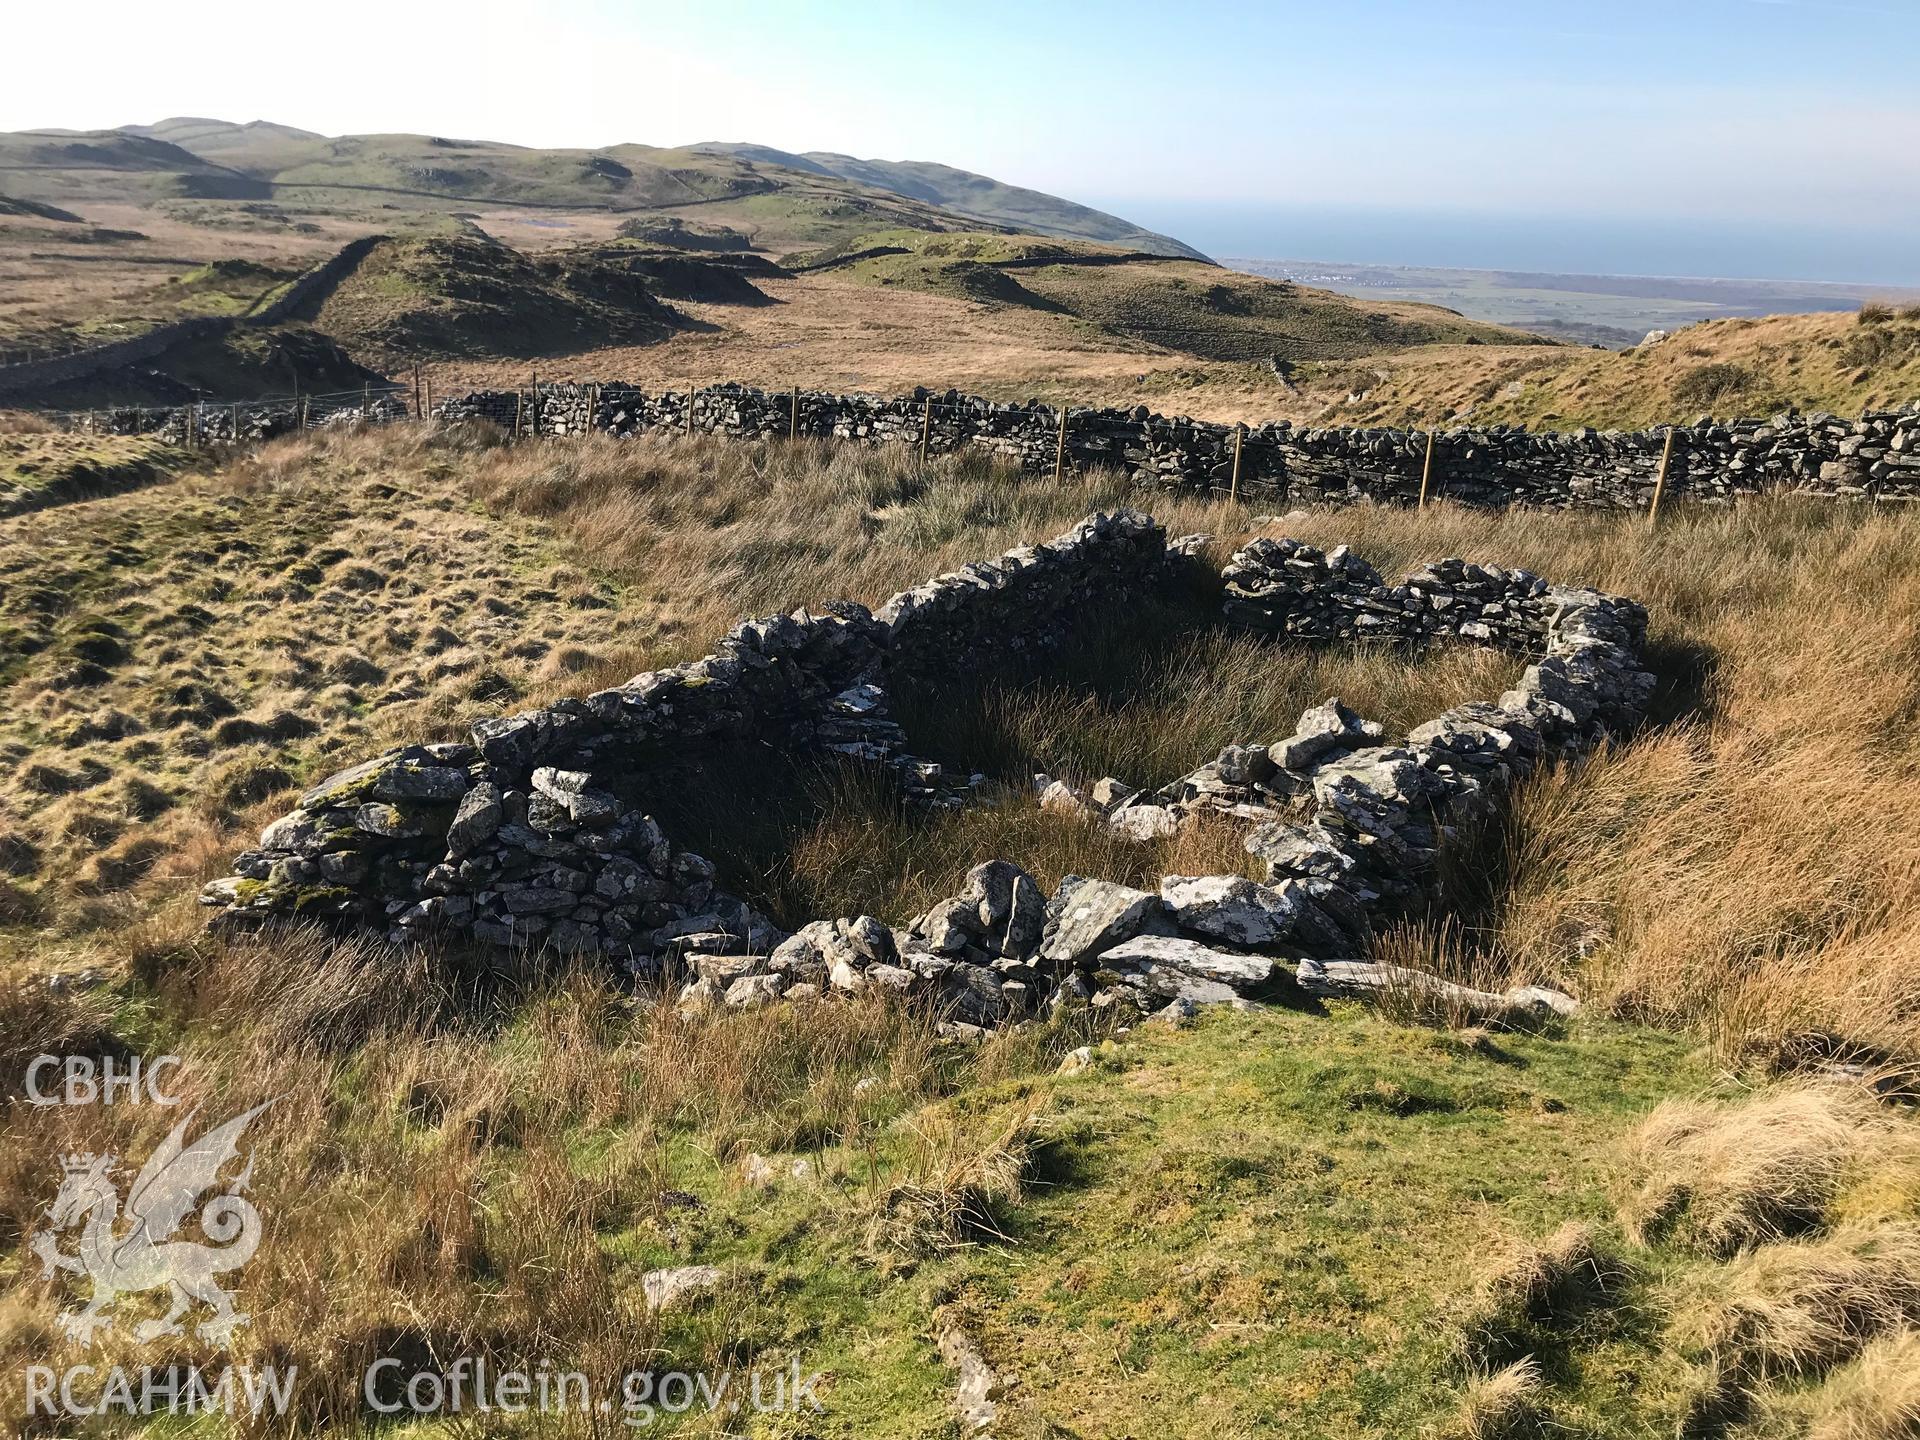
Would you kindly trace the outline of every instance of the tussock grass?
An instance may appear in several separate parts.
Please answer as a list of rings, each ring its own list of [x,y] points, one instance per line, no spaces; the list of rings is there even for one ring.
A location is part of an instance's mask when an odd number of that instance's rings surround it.
[[[1721,1371],[1745,1383],[1785,1376],[1817,1375],[1856,1356],[1872,1340],[1920,1324],[1920,1225],[1892,1224],[1843,1227],[1826,1236],[1762,1245],[1704,1277],[1702,1293],[1681,1304],[1674,1326],[1683,1341],[1701,1349]]]
[[[1383,940],[1380,955],[1481,985],[1555,979],[1581,992],[1592,1016],[1559,1036],[1409,1037],[1371,1017],[1221,1016],[1150,1043],[1183,1048],[1181,1065],[1116,1063],[1110,1084],[1073,1089],[1081,1127],[1061,1146],[1011,1129],[1034,1079],[1090,1034],[1042,1025],[964,1049],[879,1002],[690,1017],[597,975],[471,972],[456,954],[414,971],[378,946],[206,939],[190,896],[308,776],[399,738],[441,738],[484,712],[580,692],[703,650],[738,616],[846,594],[867,600],[1136,496],[1107,476],[1053,488],[968,459],[918,469],[888,453],[683,442],[500,447],[478,428],[280,441],[215,477],[8,528],[4,604],[55,596],[47,648],[6,650],[0,859],[38,908],[8,931],[35,969],[97,967],[114,983],[76,999],[23,985],[2,998],[4,1048],[185,1053],[189,1102],[219,1115],[277,1096],[255,1188],[284,1229],[247,1272],[255,1352],[299,1358],[312,1425],[357,1417],[359,1367],[374,1353],[662,1354],[723,1365],[749,1342],[799,1348],[885,1312],[909,1336],[918,1292],[846,1279],[849,1253],[952,1277],[981,1264],[1010,1297],[990,1341],[1035,1376],[1091,1367],[1134,1428],[1162,1424],[1192,1356],[1232,1369],[1272,1412],[1355,1435],[1379,1417],[1348,1404],[1383,1360],[1402,1429],[1445,1419],[1443,1294],[1472,1272],[1458,1217],[1497,1204],[1536,1236],[1565,1219],[1565,1177],[1595,1214],[1617,1136],[1658,1095],[1702,1083],[1676,1041],[1615,1023],[1645,1019],[1708,1038],[1728,1061],[1910,1063],[1920,1052],[1914,828],[1920,811],[1920,549],[1909,517],[1780,500],[1718,515],[1678,511],[1653,534],[1622,517],[1368,510],[1314,515],[1285,526],[1315,544],[1349,543],[1387,572],[1449,552],[1631,594],[1653,607],[1658,725],[1582,763],[1529,781],[1503,823],[1456,839],[1444,902]],[[1899,1234],[1920,1196],[1877,1112],[1796,1111],[1769,1090],[1752,1105],[1669,1109],[1642,1140],[1628,1213],[1656,1243],[1646,1269],[1694,1272],[1730,1251],[1729,1284],[1689,1307],[1695,1345],[1753,1371],[1849,1356],[1908,1325]],[[1330,691],[1386,721],[1500,687],[1469,653],[1334,660],[1203,635],[1187,657],[1153,653],[1129,670],[1090,646],[1072,686],[1013,675],[948,734],[1010,775],[1027,764],[1151,783],[1206,759],[1216,737],[1251,738]],[[832,770],[748,795],[775,823],[712,852],[791,920],[864,911],[905,920],[993,854],[1019,861],[1051,887],[1069,870],[1142,884],[1246,863],[1227,826],[1144,847],[1037,810],[1027,794],[931,822],[905,815],[868,781]],[[1615,1434],[1613,1374],[1655,1373],[1650,1411],[1669,1398],[1678,1358],[1631,1328],[1579,1327],[1602,1361],[1563,1376],[1565,1324],[1606,1255],[1576,1229],[1537,1244],[1485,1283],[1551,1372],[1554,1413]],[[31,1229],[65,1150],[145,1155],[172,1118],[127,1107],[53,1115],[0,1114],[0,1238]],[[746,1278],[682,1320],[636,1313],[637,1273],[694,1259],[739,1262]],[[25,1285],[0,1314],[3,1356],[47,1358],[57,1289]],[[1246,509],[1147,496],[1170,529],[1246,535]],[[746,1193],[737,1180],[748,1152],[810,1158],[813,1176]],[[88,687],[52,683],[83,644],[111,678]],[[1544,1391],[1524,1385],[1514,1426],[1535,1425]],[[1105,1187],[1083,1207],[1053,1169]],[[1210,1151],[1165,1161],[1159,1131]],[[1154,1348],[1173,1325],[1186,1359]],[[166,724],[139,687],[165,689]]]
[[[1331,365],[1304,376],[1305,390],[1293,403],[1307,414],[1326,406],[1317,423],[1358,425],[1451,423],[1469,405],[1473,424],[1524,423],[1537,430],[1566,430],[1581,425],[1632,429],[1692,421],[1706,403],[1720,417],[1768,415],[1785,406],[1844,415],[1903,406],[1920,393],[1920,333],[1912,305],[1898,312],[1870,304],[1857,315],[1843,312],[1716,319],[1687,326],[1655,345],[1600,352],[1575,346],[1541,349],[1447,346],[1376,356],[1361,365]]]
[[[912,1128],[910,1159],[873,1206],[867,1229],[868,1248],[912,1260],[983,1242],[1008,1240],[1008,1213],[1023,1197],[1027,1170],[1039,1142],[1038,1127],[1045,1099],[1039,1098],[1016,1107],[1011,1115],[996,1123],[984,1138],[947,1107],[922,1114]]]
[[[1663,682],[1655,703],[1657,729],[1527,783],[1460,897],[1478,949],[1508,956],[1531,980],[1565,976],[1582,997],[1626,1018],[1701,1031],[1726,1055],[1801,1054],[1806,1036],[1827,1036],[1827,1054],[1903,1064],[1920,1057],[1920,976],[1907,961],[1920,934],[1920,849],[1912,816],[1920,813],[1920,744],[1910,718],[1920,711],[1920,538],[1907,511],[1867,511],[1783,497],[1727,512],[1680,511],[1650,536],[1627,521],[1551,515],[1367,511],[1317,515],[1287,528],[1318,544],[1344,540],[1389,573],[1420,555],[1457,553],[1633,596],[1651,608],[1651,659]]]
[[[1850,1366],[1831,1377],[1816,1396],[1807,1440],[1909,1440],[1920,1432],[1920,1331],[1903,1330],[1873,1341]]]
[[[867,1196],[894,1196],[889,1234],[978,1238],[1003,1225],[1029,1138],[1024,1121],[986,1134],[929,1120],[910,1135],[892,1130],[894,1118],[956,1091],[1047,1068],[1081,1033],[1028,1032],[969,1048],[939,1042],[928,1017],[874,1001],[744,1015],[689,1016],[585,973],[475,991],[459,1007],[407,1009],[408,982],[396,973],[388,990],[403,1002],[378,1011],[366,1004],[366,967],[399,956],[352,949],[323,959],[296,933],[277,952],[295,978],[275,977],[272,946],[221,942],[166,975],[144,1024],[185,1060],[176,1082],[184,1105],[214,1119],[267,1100],[250,1194],[277,1228],[247,1270],[247,1301],[256,1322],[238,1339],[235,1360],[273,1356],[300,1366],[302,1423],[332,1427],[357,1421],[363,1367],[376,1356],[576,1357],[612,1377],[653,1354],[723,1368],[749,1321],[699,1306],[668,1333],[640,1301],[639,1272],[684,1253],[685,1236],[710,1229],[675,1187],[696,1183],[707,1205],[729,1205],[736,1160],[749,1149],[833,1156],[822,1168],[857,1217]],[[13,1246],[40,1222],[46,1178],[72,1150],[142,1158],[186,1110],[96,1105],[41,1113],[10,1105],[0,1120],[0,1241]],[[69,1353],[50,1326],[67,1286],[30,1286],[0,1337],[0,1352],[39,1359]],[[105,1355],[135,1358],[127,1324],[147,1313],[138,1297],[123,1301]],[[21,1042],[57,1044],[72,1026],[60,1021]],[[363,1028],[351,1048],[338,1043],[355,1022]]]
[[[1336,694],[1357,712],[1399,735],[1464,699],[1497,696],[1519,677],[1517,658],[1470,647],[1442,647],[1420,652],[1391,647],[1346,649],[1282,646],[1220,625],[1218,581],[1202,571],[1186,593],[1152,597],[1084,625],[1047,659],[908,693],[897,707],[910,735],[934,757],[1020,782],[1037,770],[1082,786],[1109,774],[1140,788],[1155,788],[1211,759],[1227,744],[1273,742],[1291,734],[1304,707]]]
[[[1727,1255],[1760,1242],[1804,1231],[1822,1222],[1843,1184],[1858,1171],[1862,1161],[1892,1133],[1884,1113],[1862,1089],[1831,1081],[1784,1088],[1736,1105],[1669,1100],[1657,1107],[1637,1132],[1630,1161],[1638,1177],[1637,1187],[1622,1206],[1621,1218],[1630,1235],[1642,1242],[1675,1234],[1713,1254]]]
[[[1541,1400],[1547,1384],[1539,1362],[1528,1356],[1470,1383],[1448,1432],[1461,1440],[1517,1440],[1521,1437],[1543,1433],[1547,1423]]]
[[[63,554],[77,611],[53,626],[56,641],[103,618],[124,628],[131,659],[103,689],[52,689],[58,647],[21,662],[8,697],[52,789],[0,788],[0,849],[36,868],[17,876],[16,922],[83,931],[124,921],[119,896],[177,893],[277,807],[298,779],[389,740],[453,734],[476,714],[586,691],[703,651],[739,616],[845,595],[867,601],[1001,547],[1053,534],[1095,506],[1146,501],[1174,532],[1204,528],[1228,548],[1247,533],[1248,512],[1214,501],[1136,494],[1111,475],[1036,482],[972,456],[943,457],[922,472],[905,452],[668,438],[501,446],[482,426],[432,433],[401,428],[276,442],[207,482],[234,503],[199,510],[194,485],[87,511],[138,520],[142,594],[197,606],[214,617],[197,631],[135,618]],[[1678,511],[1652,536],[1623,516],[1372,510],[1317,513],[1283,527],[1317,544],[1348,542],[1388,573],[1448,552],[1634,595],[1652,608],[1661,729],[1526,785],[1458,897],[1473,966],[1566,985],[1621,1016],[1701,1029],[1728,1055],[1860,1057],[1896,1063],[1920,1053],[1914,973],[1920,764],[1910,716],[1920,712],[1920,551],[1909,516],[1780,499],[1721,513]],[[1084,687],[1012,676],[927,721],[927,735],[1008,776],[1029,766],[1151,783],[1200,762],[1223,738],[1254,738],[1327,691],[1393,722],[1496,687],[1500,667],[1471,651],[1436,653],[1414,668],[1378,653],[1337,658],[1205,635],[1189,646],[1135,654],[1128,674],[1089,652]],[[326,586],[336,586],[405,523],[411,548],[392,556],[405,585],[348,593],[375,611],[345,646],[313,642],[319,615],[271,598],[294,530]],[[857,906],[901,918],[1002,845],[969,822],[951,875],[862,888]],[[872,806],[820,809],[818,836],[797,836],[794,853],[846,853]],[[158,731],[117,677],[148,664],[183,689]],[[148,729],[49,749],[46,740],[116,708]],[[759,871],[819,914],[854,908],[809,890],[802,862],[770,870],[761,847]],[[326,679],[327,656],[353,648],[407,689]],[[233,528],[256,550],[230,549],[211,584],[187,537]],[[230,702],[265,738],[229,737],[210,694]],[[78,536],[90,557],[128,541],[122,524]],[[45,520],[16,522],[21,537],[45,548]],[[1004,809],[1009,847],[1031,819]]]
[[[1499,1361],[1535,1326],[1555,1327],[1566,1324],[1590,1306],[1607,1302],[1625,1287],[1630,1271],[1591,1223],[1569,1220],[1543,1241],[1537,1243],[1512,1236],[1486,1266],[1460,1321],[1463,1351],[1471,1359]]]

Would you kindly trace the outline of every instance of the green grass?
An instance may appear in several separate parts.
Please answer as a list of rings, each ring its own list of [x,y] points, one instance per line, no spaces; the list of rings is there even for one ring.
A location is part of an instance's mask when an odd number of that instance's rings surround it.
[[[146,438],[68,433],[0,434],[0,515],[141,483],[180,467],[187,458],[184,452]]]
[[[941,1318],[958,1319],[1012,1384],[998,1434],[1211,1434],[1354,1436],[1409,1434],[1451,1409],[1462,1380],[1454,1318],[1491,1244],[1509,1233],[1544,1234],[1569,1217],[1604,1219],[1618,1141],[1654,1101],[1707,1079],[1682,1041],[1622,1027],[1583,1024],[1565,1038],[1510,1038],[1484,1050],[1342,1007],[1331,1018],[1283,1011],[1212,1015],[1187,1033],[1152,1029],[1101,1047],[1097,1068],[1072,1079],[1044,1074],[1064,1040],[1026,1053],[1018,1074],[984,1081],[950,1057],[932,1079],[882,1081],[844,1115],[819,1109],[836,1064],[800,1060],[746,1118],[715,1116],[697,1102],[650,1136],[649,1183],[697,1196],[697,1206],[612,1225],[600,1241],[617,1275],[688,1263],[719,1264],[730,1276],[722,1290],[671,1320],[655,1338],[668,1364],[723,1353],[739,1366],[788,1362],[825,1373],[824,1413],[805,1422],[820,1437],[947,1435],[952,1383],[928,1339]],[[1037,1147],[1021,1201],[999,1217],[1004,1235],[914,1261],[873,1248],[863,1222],[886,1189],[921,1170],[924,1135],[962,1135],[961,1152],[1037,1106]],[[1549,1340],[1555,1417],[1596,1440],[1670,1426],[1686,1398],[1689,1368],[1641,1326],[1616,1314]],[[810,1175],[763,1192],[740,1185],[737,1161],[749,1148],[809,1161]],[[567,1131],[567,1149],[583,1173],[604,1172],[635,1132],[587,1125]],[[495,1048],[516,1070],[542,1059],[518,1029]],[[509,1154],[491,1184],[511,1185]]]
[[[1488,1052],[1344,1010],[1333,1020],[1285,1012],[1211,1017],[1191,1032],[1128,1044],[1112,1072],[1056,1083],[1054,1186],[1036,1186],[1015,1247],[979,1254],[952,1282],[987,1348],[1023,1377],[1018,1410],[1070,1432],[1206,1434],[1232,1421],[1242,1434],[1408,1435],[1450,1405],[1458,1377],[1450,1302],[1469,1292],[1490,1241],[1504,1233],[1544,1234],[1568,1217],[1603,1218],[1614,1142],[1654,1098],[1703,1079],[1679,1041],[1609,1026],[1580,1027],[1566,1039],[1504,1039]],[[1676,1367],[1630,1334],[1600,1334],[1563,1354],[1562,1418],[1588,1436],[1641,1434],[1663,1412]]]
[[[441,1028],[368,1034],[329,1056],[293,1037],[314,1032],[290,983],[317,958],[308,944],[175,961],[104,1016],[127,1040],[188,1054],[196,1098],[231,1110],[258,1092],[289,1094],[255,1176],[255,1199],[279,1224],[244,1281],[255,1324],[243,1352],[298,1361],[310,1414],[352,1394],[365,1359],[429,1339],[441,1354],[589,1369],[820,1370],[823,1411],[798,1422],[815,1437],[950,1437],[953,1380],[931,1343],[942,1325],[963,1327],[1008,1384],[995,1434],[1368,1435],[1419,1433],[1453,1408],[1465,1380],[1458,1323],[1489,1255],[1509,1236],[1542,1237],[1570,1218],[1605,1222],[1624,1137],[1658,1099],[1702,1090],[1710,1074],[1686,1040],[1594,1019],[1560,1033],[1487,1039],[1401,1027],[1361,1010],[1212,1012],[1183,1032],[1152,1025],[1106,1040],[1083,1019],[1000,1034],[980,1048],[935,1042],[925,1021],[872,1002],[687,1020],[582,980],[473,1000]],[[1693,1371],[1641,1303],[1697,1262],[1661,1254],[1616,1305],[1526,1333],[1547,1370],[1555,1420],[1597,1440],[1671,1431]],[[719,1288],[655,1319],[633,1312],[643,1273],[690,1263],[721,1267]],[[1017,1175],[947,1228],[921,1216],[920,1199],[957,1196],[1011,1155]],[[12,1115],[2,1123],[28,1177],[65,1137]],[[382,962],[378,1014],[394,1015],[414,983]],[[794,1435],[793,1422],[739,1416],[731,1434]],[[1096,1063],[1077,1076],[1054,1073],[1067,1050],[1091,1043]],[[764,1189],[742,1179],[750,1154],[770,1159],[781,1177]],[[374,1434],[460,1436],[461,1423],[443,1420]],[[701,1422],[660,1420],[666,1433],[711,1433]],[[33,1194],[0,1190],[6,1214]],[[501,1435],[552,1433],[502,1421]]]

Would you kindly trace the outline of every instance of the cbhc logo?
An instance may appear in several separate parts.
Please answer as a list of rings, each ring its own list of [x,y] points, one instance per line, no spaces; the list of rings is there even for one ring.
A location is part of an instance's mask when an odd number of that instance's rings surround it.
[[[27,1068],[25,1090],[29,1104],[39,1107],[126,1103],[151,1103],[164,1106],[178,1105],[181,1099],[164,1088],[163,1075],[181,1063],[177,1056],[164,1056],[148,1061],[137,1055],[123,1062],[112,1057],[68,1056],[41,1054]]]

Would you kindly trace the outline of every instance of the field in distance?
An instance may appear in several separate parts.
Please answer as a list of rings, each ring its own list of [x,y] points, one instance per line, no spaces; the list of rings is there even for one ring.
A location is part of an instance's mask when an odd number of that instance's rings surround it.
[[[1575,342],[1617,348],[1638,344],[1651,329],[1677,329],[1709,319],[1854,310],[1873,301],[1897,305],[1920,301],[1920,289],[1875,285],[1782,280],[1585,274],[1366,264],[1326,260],[1225,258],[1223,264],[1252,274],[1290,280],[1364,298],[1415,301],[1447,307],[1478,320],[1508,325]]]

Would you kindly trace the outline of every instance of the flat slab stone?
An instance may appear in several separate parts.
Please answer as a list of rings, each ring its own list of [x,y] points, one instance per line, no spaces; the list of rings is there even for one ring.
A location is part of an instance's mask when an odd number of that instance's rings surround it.
[[[1378,1000],[1396,992],[1429,1002],[1495,1020],[1564,1018],[1578,1012],[1578,1001],[1564,993],[1537,986],[1516,987],[1503,993],[1460,985],[1431,974],[1405,967],[1357,961],[1301,960],[1294,978],[1303,992],[1323,998]]]
[[[1112,948],[1101,957],[1103,965],[1115,968],[1138,966],[1159,967],[1240,990],[1259,988],[1271,979],[1274,964],[1270,958],[1213,948],[1193,940],[1178,937],[1143,935]]]
[[[641,1278],[643,1292],[650,1308],[658,1310],[667,1308],[683,1298],[711,1288],[719,1282],[722,1273],[717,1267],[709,1265],[693,1265],[646,1272]]]

